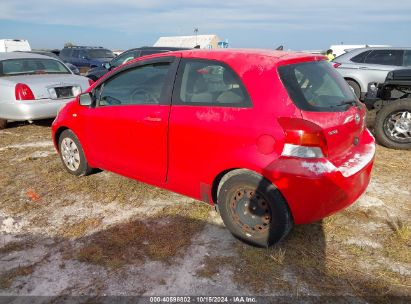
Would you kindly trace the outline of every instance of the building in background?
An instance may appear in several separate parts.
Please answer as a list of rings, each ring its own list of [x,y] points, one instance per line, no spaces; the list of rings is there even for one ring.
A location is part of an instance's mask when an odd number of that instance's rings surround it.
[[[216,35],[194,35],[192,36],[178,36],[160,37],[154,45],[156,47],[176,47],[193,48],[198,45],[202,49],[212,49],[222,47],[218,45],[221,44],[221,39]],[[223,46],[228,47],[228,43]]]

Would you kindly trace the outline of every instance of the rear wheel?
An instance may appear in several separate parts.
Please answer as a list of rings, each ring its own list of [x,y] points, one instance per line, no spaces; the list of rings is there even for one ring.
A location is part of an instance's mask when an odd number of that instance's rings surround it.
[[[0,119],[0,130],[3,129],[5,129],[7,124],[7,120],[5,119]]]
[[[74,175],[81,176],[90,174],[94,170],[89,166],[80,143],[76,135],[70,130],[64,130],[61,134],[59,138],[59,151],[60,157],[65,168],[68,172]]]
[[[384,106],[378,113],[376,117],[374,128],[376,138],[379,143],[389,148],[400,149],[411,149],[411,98],[404,99],[395,101]]]
[[[358,98],[360,99],[361,97],[361,89],[360,87],[355,81],[351,80],[346,80],[347,84],[350,86],[357,97]]]
[[[226,226],[234,236],[248,243],[259,246],[267,247],[278,242],[287,235],[292,226],[292,219],[287,204],[281,194],[272,183],[257,174],[249,172],[241,172],[228,177],[219,188],[217,201],[222,218]]]

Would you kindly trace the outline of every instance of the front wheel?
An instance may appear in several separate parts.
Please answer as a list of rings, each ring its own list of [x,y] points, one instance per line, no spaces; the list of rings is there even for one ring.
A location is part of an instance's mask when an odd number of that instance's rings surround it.
[[[87,175],[91,173],[93,169],[89,166],[80,143],[76,135],[70,130],[64,130],[61,134],[59,138],[59,151],[60,157],[65,168],[68,172],[74,175],[81,176]]]
[[[375,121],[374,130],[377,141],[381,144],[389,148],[398,149],[411,149],[411,98],[408,98],[395,101],[384,106],[378,113]]]
[[[219,188],[217,200],[222,219],[227,227],[233,235],[247,243],[263,247],[267,247],[278,242],[286,236],[292,227],[292,218],[286,202],[276,187],[270,182],[257,174],[250,172],[240,172],[229,177]]]

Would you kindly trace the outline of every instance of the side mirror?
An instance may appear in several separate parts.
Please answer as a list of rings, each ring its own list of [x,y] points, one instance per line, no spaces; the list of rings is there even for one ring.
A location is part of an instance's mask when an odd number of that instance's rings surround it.
[[[88,106],[92,105],[93,101],[91,94],[92,93],[83,93],[79,95],[78,99],[81,106]]]
[[[112,67],[111,66],[109,62],[107,62],[103,64],[103,67],[108,70]]]

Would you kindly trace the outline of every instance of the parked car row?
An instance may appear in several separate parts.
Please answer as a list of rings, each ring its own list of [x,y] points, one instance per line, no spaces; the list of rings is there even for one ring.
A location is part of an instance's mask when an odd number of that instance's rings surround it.
[[[104,75],[109,71],[136,58],[148,55],[166,52],[184,50],[188,50],[187,48],[169,47],[143,47],[139,48],[134,48],[126,51],[122,53],[108,62],[99,66],[90,69],[85,76],[95,81]]]

